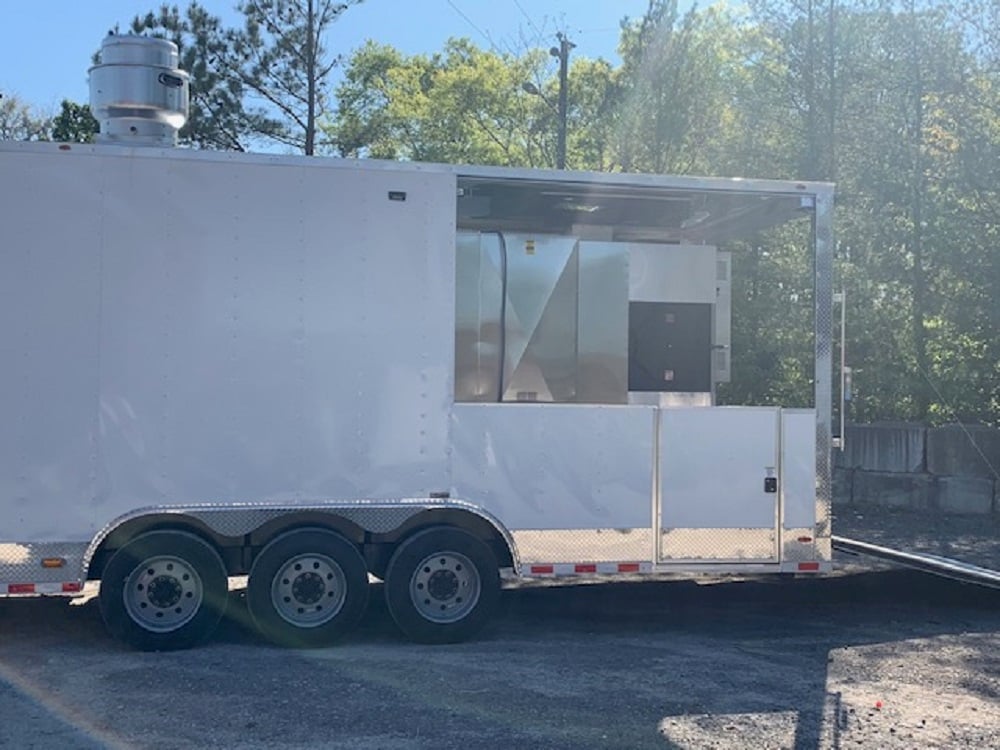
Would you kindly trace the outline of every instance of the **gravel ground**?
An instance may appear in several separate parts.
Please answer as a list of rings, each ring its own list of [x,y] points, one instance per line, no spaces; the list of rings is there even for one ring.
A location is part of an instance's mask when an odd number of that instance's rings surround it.
[[[57,599],[0,601],[0,745],[21,748],[127,747],[464,749],[469,748],[1000,748],[1000,591],[972,587],[910,571],[866,570],[854,564],[844,574],[826,577],[630,581],[616,584],[524,585],[504,591],[505,612],[491,630],[473,642],[443,647],[414,646],[398,637],[375,588],[363,628],[338,647],[305,652],[268,647],[241,625],[246,613],[239,592],[233,594],[229,618],[207,646],[181,653],[145,654],[126,650],[105,636],[95,602],[73,605]],[[886,519],[879,538],[870,519],[858,520],[868,537],[838,527],[838,534],[885,542],[906,519]],[[997,549],[979,523],[981,545],[955,538],[955,549]],[[976,528],[956,520],[957,531]]]

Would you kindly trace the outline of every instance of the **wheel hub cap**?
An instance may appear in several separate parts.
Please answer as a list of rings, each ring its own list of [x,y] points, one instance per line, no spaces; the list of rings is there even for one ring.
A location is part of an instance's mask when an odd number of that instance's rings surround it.
[[[431,574],[427,583],[427,589],[429,594],[436,600],[445,600],[450,599],[455,596],[459,588],[459,579],[451,570],[437,570]]]
[[[314,604],[322,599],[326,589],[323,579],[315,573],[311,572],[307,572],[296,577],[292,585],[292,593],[296,601],[305,604]]]
[[[181,599],[183,592],[182,588],[178,579],[172,576],[160,575],[153,579],[148,585],[148,598],[150,603],[157,607],[164,608],[173,606]]]

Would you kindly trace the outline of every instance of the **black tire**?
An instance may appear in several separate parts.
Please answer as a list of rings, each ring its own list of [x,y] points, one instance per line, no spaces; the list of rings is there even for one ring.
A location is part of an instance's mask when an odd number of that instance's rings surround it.
[[[99,607],[106,626],[113,635],[136,649],[147,651],[175,650],[192,647],[208,638],[223,616],[228,599],[227,571],[217,551],[200,537],[184,531],[163,530],[145,533],[131,540],[112,555],[102,575],[99,597]]]
[[[481,630],[495,613],[500,597],[499,567],[494,554],[482,540],[460,529],[449,527],[435,527],[420,532],[405,540],[394,553],[387,567],[384,589],[389,612],[400,629],[411,639],[423,643],[453,643],[467,639]]]
[[[268,543],[255,559],[249,575],[247,587],[247,606],[258,631],[268,640],[283,646],[310,648],[330,645],[356,626],[363,615],[368,601],[369,590],[366,564],[356,546],[332,531],[310,528],[286,532]]]

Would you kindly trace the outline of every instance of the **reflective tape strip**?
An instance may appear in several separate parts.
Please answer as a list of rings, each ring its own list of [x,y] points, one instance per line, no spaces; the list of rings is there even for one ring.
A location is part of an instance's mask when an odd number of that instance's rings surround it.
[[[47,582],[43,583],[13,583],[4,585],[0,583],[0,594],[15,595],[46,595],[55,594],[74,593],[82,591],[82,584],[78,582]]]
[[[652,562],[609,562],[607,563],[570,563],[548,564],[530,564],[525,566],[524,574],[528,576],[567,576],[591,574],[599,574],[608,575],[628,573],[645,573],[652,572]]]

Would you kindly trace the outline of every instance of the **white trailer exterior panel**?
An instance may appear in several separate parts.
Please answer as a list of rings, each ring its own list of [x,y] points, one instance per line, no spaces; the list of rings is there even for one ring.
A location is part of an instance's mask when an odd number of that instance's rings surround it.
[[[0,495],[4,499],[2,541],[50,542],[81,538],[93,522],[93,488],[97,474],[100,362],[99,358],[101,265],[90,239],[100,235],[104,223],[99,186],[102,169],[98,162],[77,162],[77,168],[66,170],[66,160],[29,154],[3,156],[0,255],[4,266],[0,278],[0,366],[4,371],[4,387],[0,389]],[[8,552],[15,560],[27,553],[22,548]]]
[[[506,403],[502,404],[455,404],[453,408],[453,495],[480,503],[508,526],[516,542],[521,563],[550,562],[652,560],[655,407],[635,406]]]
[[[201,159],[136,158],[124,150],[98,158],[85,152],[6,156],[5,163],[17,165],[24,189],[5,197],[5,213],[34,216],[32,237],[9,237],[2,252],[22,254],[26,268],[4,281],[4,321],[4,359],[22,368],[19,389],[0,391],[0,408],[16,425],[0,455],[0,475],[18,485],[5,495],[30,499],[31,512],[7,517],[4,537],[25,541],[89,542],[110,520],[144,506],[274,502],[295,503],[342,498],[425,496],[449,486],[448,438],[452,367],[455,178],[447,173],[329,169],[243,160],[221,165]],[[405,200],[389,200],[388,192],[405,193]],[[59,206],[59,216],[50,216],[44,206]]]
[[[810,458],[816,451],[816,412],[812,409],[783,409],[781,413],[781,522],[782,560],[787,563],[830,559],[829,519],[825,507],[820,507],[815,461]],[[825,528],[817,529],[817,521]]]

